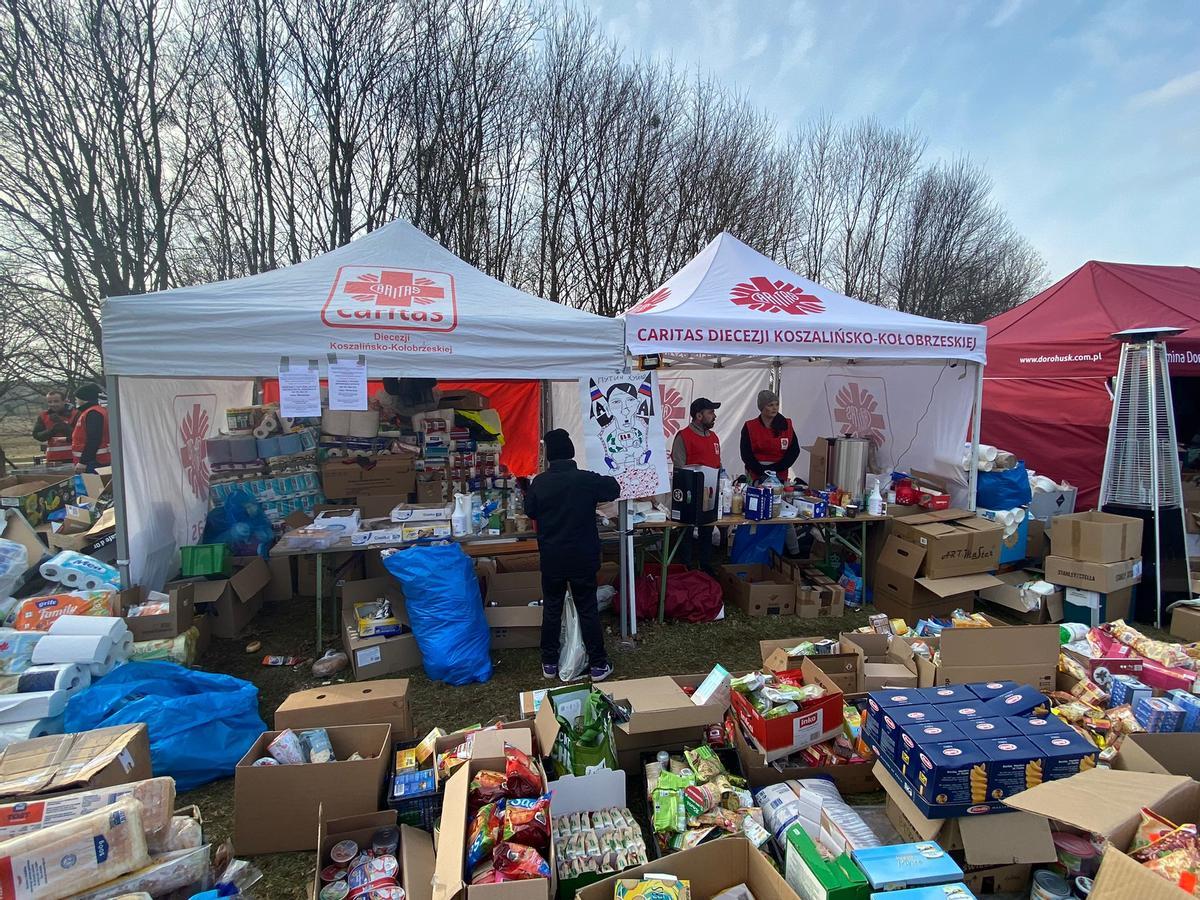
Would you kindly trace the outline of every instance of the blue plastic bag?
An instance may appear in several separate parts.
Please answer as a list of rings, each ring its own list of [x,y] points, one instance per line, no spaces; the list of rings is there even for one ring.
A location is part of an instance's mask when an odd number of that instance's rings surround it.
[[[785,544],[787,525],[739,525],[736,530],[730,555],[731,563],[737,565],[761,564],[770,565],[772,561],[771,556],[772,551],[781,555]]]
[[[401,584],[405,597],[405,606],[414,635],[422,655],[425,672],[431,679],[457,685],[489,681],[493,671],[490,656],[490,635],[477,579],[472,562],[458,544],[436,546],[417,546],[391,554],[385,558],[384,565]]]
[[[1027,469],[1023,461],[1019,461],[1013,469],[978,473],[976,500],[978,507],[993,510],[1008,510],[1028,505],[1032,498]]]
[[[175,777],[178,791],[190,790],[208,782],[232,775],[237,762],[267,728],[259,714],[257,686],[231,676],[193,670],[168,662],[130,662],[117,668],[69,700],[65,716],[65,731],[73,732],[140,722],[147,724],[154,775]]]

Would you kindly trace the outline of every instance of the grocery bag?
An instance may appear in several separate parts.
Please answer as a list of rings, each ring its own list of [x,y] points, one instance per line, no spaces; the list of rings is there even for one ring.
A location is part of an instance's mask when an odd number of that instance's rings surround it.
[[[557,774],[582,776],[601,769],[616,770],[617,760],[611,710],[608,699],[597,690],[585,685],[574,685],[548,690],[543,702],[551,704],[560,729],[550,753]]]
[[[563,601],[562,624],[560,639],[559,668],[559,677],[566,683],[580,676],[587,666],[588,660],[578,615],[569,589]]]

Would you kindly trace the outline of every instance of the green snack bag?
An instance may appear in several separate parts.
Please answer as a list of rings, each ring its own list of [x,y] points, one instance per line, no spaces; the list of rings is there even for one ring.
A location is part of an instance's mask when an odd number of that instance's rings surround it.
[[[786,703],[773,708],[764,713],[764,718],[771,719],[785,716],[799,711],[799,706],[795,703],[790,701]]]
[[[679,803],[680,794],[676,791],[659,789],[654,792],[653,799],[653,825],[654,831],[660,833],[676,831],[679,819],[680,808]]]

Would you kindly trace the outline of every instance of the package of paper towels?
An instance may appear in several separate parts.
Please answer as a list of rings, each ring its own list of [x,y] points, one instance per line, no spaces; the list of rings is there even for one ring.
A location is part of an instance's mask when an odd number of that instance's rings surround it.
[[[40,573],[45,579],[63,584],[69,587],[87,590],[96,590],[120,585],[120,577],[117,569],[91,557],[71,550],[64,550],[42,564],[39,568]]]
[[[20,631],[9,628],[0,628],[0,675],[17,675],[25,671],[33,664],[32,657],[34,648],[48,633],[33,631]]]

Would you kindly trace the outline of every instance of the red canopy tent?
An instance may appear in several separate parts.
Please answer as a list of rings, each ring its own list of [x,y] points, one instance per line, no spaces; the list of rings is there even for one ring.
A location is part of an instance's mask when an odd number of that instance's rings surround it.
[[[985,370],[981,437],[984,442],[1013,452],[1032,469],[1057,480],[1066,480],[1079,488],[1077,508],[1092,508],[1097,502],[1112,405],[1108,384],[1117,371],[1120,349],[1112,333],[1139,327],[1175,326],[1188,330],[1167,342],[1177,410],[1181,393],[1192,393],[1179,379],[1200,376],[1200,268],[1181,266],[1145,266],[1091,261],[1046,290],[1009,311],[986,321],[988,360]],[[1180,422],[1179,438],[1186,441],[1192,433]]]

